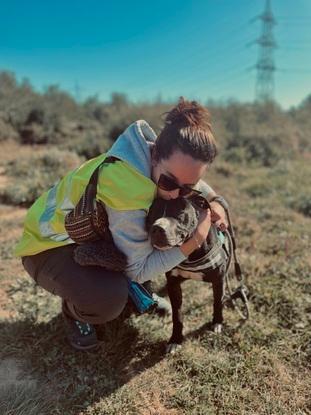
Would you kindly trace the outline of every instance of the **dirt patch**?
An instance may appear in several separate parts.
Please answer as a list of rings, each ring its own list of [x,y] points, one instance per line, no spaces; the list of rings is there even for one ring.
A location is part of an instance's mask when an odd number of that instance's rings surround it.
[[[49,148],[47,146],[41,147],[43,146],[35,145],[32,146],[28,145],[21,145],[17,142],[12,140],[6,140],[1,143],[1,156],[0,165],[5,165],[6,163],[16,159],[17,157],[21,157],[25,155],[29,155],[34,153],[35,152],[43,152],[45,148]]]
[[[5,172],[3,167],[0,167],[0,189],[2,189],[8,186],[9,184],[9,180],[8,176],[5,175]]]
[[[10,299],[8,295],[7,290],[14,281],[25,272],[19,258],[14,257],[13,251],[16,244],[22,234],[22,226],[27,209],[12,206],[0,205],[0,251],[1,255],[0,268],[0,277],[1,281],[0,296],[0,319],[7,319],[13,316],[11,311],[9,311],[7,306],[10,302]]]
[[[0,205],[0,222],[5,221],[14,220],[18,219],[18,223],[20,223],[20,219],[25,217],[27,210],[27,209],[14,206],[6,205]]]
[[[26,208],[22,208],[22,207],[5,204],[0,204],[0,221],[5,220],[7,220],[18,217],[19,218],[26,214],[27,210]]]

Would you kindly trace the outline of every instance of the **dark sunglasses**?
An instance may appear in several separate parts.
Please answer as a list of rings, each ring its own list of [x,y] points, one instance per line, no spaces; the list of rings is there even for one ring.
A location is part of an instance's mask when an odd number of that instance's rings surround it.
[[[157,184],[159,188],[165,191],[173,191],[179,189],[179,196],[183,197],[192,195],[193,194],[197,195],[201,195],[201,192],[192,188],[191,187],[186,185],[182,185],[182,186],[175,182],[175,180],[168,176],[164,174],[161,174],[160,176]]]

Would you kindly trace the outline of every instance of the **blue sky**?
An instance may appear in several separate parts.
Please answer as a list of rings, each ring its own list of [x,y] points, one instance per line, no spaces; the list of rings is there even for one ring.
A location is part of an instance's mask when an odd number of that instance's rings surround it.
[[[262,12],[266,0],[158,0],[154,3],[138,0],[127,1],[85,0],[44,0],[0,0],[0,69],[13,71],[19,80],[26,76],[39,92],[51,84],[56,84],[83,99],[96,94],[103,100],[108,100],[112,92],[124,92],[134,101],[151,100],[160,96],[166,100],[174,100],[181,95],[204,102],[208,99],[222,100],[234,98],[244,101],[253,101],[257,71],[248,69],[257,64],[258,44],[247,45],[260,36],[261,21],[249,22],[252,18]],[[285,108],[299,104],[311,91],[311,0],[271,0],[273,11],[278,22],[273,32],[279,47],[275,51],[275,63],[280,70],[275,73],[275,98]]]

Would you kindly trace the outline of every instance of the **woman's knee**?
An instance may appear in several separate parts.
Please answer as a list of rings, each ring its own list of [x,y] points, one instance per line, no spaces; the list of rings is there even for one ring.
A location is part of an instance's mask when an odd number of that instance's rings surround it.
[[[84,292],[80,292],[75,296],[69,299],[74,305],[84,319],[93,324],[110,321],[118,317],[126,305],[128,298],[128,287],[126,278],[122,274],[114,273],[111,276],[103,275],[101,279],[95,283],[90,279],[89,283],[85,288]]]

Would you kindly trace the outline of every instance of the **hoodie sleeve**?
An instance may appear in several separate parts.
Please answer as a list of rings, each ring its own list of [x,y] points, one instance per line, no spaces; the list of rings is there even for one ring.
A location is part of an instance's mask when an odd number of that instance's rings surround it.
[[[106,206],[109,222],[109,227],[113,237],[114,242],[119,249],[127,256],[128,265],[125,271],[126,275],[133,280],[141,283],[155,278],[160,274],[164,273],[172,269],[186,259],[178,246],[165,251],[154,249],[151,245],[145,228],[146,212],[143,210],[119,211]]]
[[[197,184],[195,188],[202,192],[203,196],[207,198],[207,200],[211,200],[216,194],[214,190],[203,180],[201,178]]]

